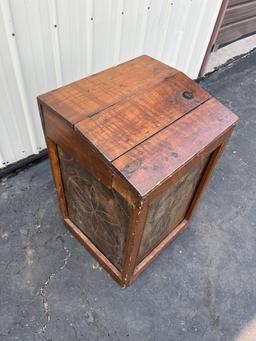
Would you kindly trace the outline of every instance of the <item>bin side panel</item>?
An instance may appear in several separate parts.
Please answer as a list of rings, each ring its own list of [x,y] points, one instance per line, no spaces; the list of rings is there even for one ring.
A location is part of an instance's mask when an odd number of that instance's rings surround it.
[[[124,251],[127,237],[128,225],[131,211],[126,201],[116,192],[108,188],[101,183],[75,161],[65,153],[58,147],[60,165],[68,209],[69,218],[95,245],[116,267],[118,270],[122,270]]]
[[[210,158],[208,157],[203,160],[191,171],[184,175],[181,179],[162,194],[150,205],[149,212],[145,226],[141,244],[137,261],[137,264],[151,251],[157,246],[162,239],[166,237],[166,233],[170,232],[183,220],[194,195],[196,189],[198,185],[204,169]]]

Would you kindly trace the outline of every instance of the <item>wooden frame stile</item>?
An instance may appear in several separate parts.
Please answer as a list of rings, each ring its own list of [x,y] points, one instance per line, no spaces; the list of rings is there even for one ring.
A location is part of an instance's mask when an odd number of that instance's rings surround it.
[[[60,168],[58,153],[56,144],[47,136],[43,112],[43,106],[39,100],[38,98],[37,100],[38,106],[44,135],[46,143],[52,171],[56,190],[58,198],[61,213],[64,219],[68,217],[68,211],[65,197]]]
[[[56,190],[59,201],[59,204],[62,215],[64,220],[69,217],[68,216],[68,212],[66,200],[63,186],[61,173],[58,153],[57,146],[51,139],[46,136],[45,135],[46,142],[52,170]]]
[[[139,206],[134,209],[131,219],[130,219],[128,240],[127,247],[125,255],[125,261],[123,273],[123,282],[125,287],[129,285],[133,281],[133,277],[137,258],[143,233],[148,212],[148,199],[144,200],[141,200]]]
[[[185,219],[190,220],[193,215],[201,197],[214,171],[216,165],[223,152],[228,141],[231,135],[234,128],[233,126],[231,129],[229,129],[221,140],[222,141],[220,145],[212,152],[212,155],[206,168],[203,174],[193,199],[188,210],[186,214]]]

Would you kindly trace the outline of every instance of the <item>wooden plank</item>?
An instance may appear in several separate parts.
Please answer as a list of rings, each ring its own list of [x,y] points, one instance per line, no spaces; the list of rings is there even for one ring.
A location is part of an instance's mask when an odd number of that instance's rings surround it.
[[[231,7],[228,7],[226,11],[222,25],[222,27],[232,23],[238,22],[242,20],[250,18],[254,16],[256,16],[256,1],[251,1],[249,2],[243,3],[239,5]],[[255,30],[256,32],[256,27]]]
[[[213,98],[210,100],[182,118],[128,152],[114,161],[113,164],[141,195],[144,196],[157,187],[167,178],[171,176],[175,171],[185,164],[203,149],[237,121],[237,116]]]
[[[245,35],[256,32],[256,16],[251,18],[247,19],[225,26],[220,29],[218,37],[216,43],[219,44],[224,44],[238,39]]]
[[[142,56],[135,59],[112,68],[75,82],[47,93],[38,97],[38,100],[64,119],[72,125],[87,117],[92,115],[114,104],[147,86],[155,84],[166,77],[170,77],[176,73],[176,70],[148,56]]]
[[[51,167],[55,185],[56,190],[59,201],[59,204],[62,215],[64,219],[68,217],[68,211],[64,192],[61,174],[59,164],[59,160],[57,148],[56,144],[50,139],[46,136],[46,141],[47,145],[48,153],[50,160]]]
[[[177,73],[176,75],[163,81],[140,94],[134,95],[127,100],[111,107],[90,118],[84,120],[75,125],[75,128],[91,142],[107,159],[111,161],[123,154],[168,125],[169,125],[210,98],[211,96],[197,84],[181,73]]]
[[[126,250],[125,257],[125,261],[123,269],[122,276],[124,282],[127,287],[130,284],[131,278],[135,268],[137,256],[139,251],[141,240],[143,235],[144,227],[148,211],[148,202],[147,200],[141,201],[140,205],[134,209],[130,220],[129,229],[129,233]]]
[[[74,160],[80,163],[93,174],[99,181],[103,183],[110,188],[112,184],[112,173],[109,167],[99,154],[81,137],[69,126],[65,122],[49,111],[45,107],[43,113],[45,125],[45,131],[46,135],[63,149],[68,154],[73,156]]]
[[[113,189],[118,193],[131,205],[136,205],[140,198],[139,194],[129,183],[126,179],[120,177],[113,166],[102,158],[102,155],[95,149],[82,137],[73,130],[66,122],[62,120],[45,108],[42,107],[42,123],[45,119],[44,128],[45,135],[49,137],[65,151],[70,155],[79,163],[92,174],[102,183],[109,188]]]
[[[208,164],[197,189],[189,208],[186,214],[185,219],[190,220],[193,214],[206,187],[212,175],[218,161],[221,156],[228,141],[233,131],[234,127],[231,127],[225,135],[220,145],[216,148],[212,154]]]
[[[233,125],[231,128],[224,132],[215,139],[207,146],[196,153],[191,160],[175,170],[172,174],[161,183],[152,191],[150,193],[148,199],[150,204],[154,202],[161,194],[167,190],[177,182],[184,176],[189,172],[193,171],[193,169],[207,157],[210,155],[225,142],[226,137],[233,128]]]

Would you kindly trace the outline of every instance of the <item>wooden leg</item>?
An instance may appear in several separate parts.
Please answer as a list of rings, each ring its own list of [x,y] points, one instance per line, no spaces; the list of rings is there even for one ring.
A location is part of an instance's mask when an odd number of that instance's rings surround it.
[[[141,241],[144,229],[146,219],[148,210],[148,201],[143,201],[140,206],[135,208],[129,224],[129,232],[127,246],[125,259],[123,273],[123,281],[125,286],[129,285],[135,268],[137,256],[138,254]]]
[[[63,219],[68,218],[68,211],[64,192],[59,161],[58,152],[56,144],[50,139],[47,136],[46,139],[49,157],[50,159],[53,176],[55,184],[56,191],[58,196],[60,208],[63,218]]]
[[[203,175],[200,182],[192,201],[188,210],[185,216],[185,220],[189,221],[194,213],[196,208],[203,193],[212,175],[218,161],[221,156],[230,137],[232,133],[233,129],[227,134],[226,138],[218,148],[214,151]]]

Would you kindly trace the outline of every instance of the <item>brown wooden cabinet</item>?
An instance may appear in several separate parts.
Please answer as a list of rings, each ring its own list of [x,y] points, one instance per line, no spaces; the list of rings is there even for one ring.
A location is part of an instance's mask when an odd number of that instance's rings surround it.
[[[62,87],[38,97],[38,102],[61,210],[66,226],[95,257],[120,285],[128,286],[140,273],[186,226],[195,208],[196,204],[235,125],[237,117],[198,85],[180,72],[148,56],[142,56],[113,68]]]

